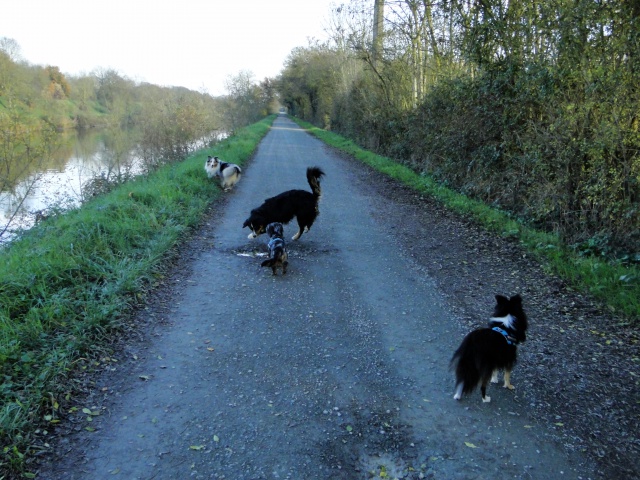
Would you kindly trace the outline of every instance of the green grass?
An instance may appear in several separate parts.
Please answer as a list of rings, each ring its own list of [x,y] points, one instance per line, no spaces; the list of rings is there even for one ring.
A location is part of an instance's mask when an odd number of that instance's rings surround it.
[[[103,356],[108,356],[113,337],[127,327],[131,306],[144,304],[145,295],[166,274],[164,266],[172,251],[199,223],[221,193],[217,183],[207,179],[203,167],[206,155],[217,155],[227,161],[242,165],[248,160],[276,117],[272,116],[243,130],[210,150],[201,151],[182,162],[165,167],[153,175],[130,182],[76,210],[51,218],[35,227],[0,253],[0,479],[3,471],[33,479],[28,460],[37,452],[36,429],[45,429],[59,421],[62,409],[74,404],[74,376],[80,369],[89,369]],[[519,240],[551,265],[555,271],[576,286],[592,293],[631,319],[638,320],[640,290],[638,269],[608,264],[600,259],[577,257],[554,236],[527,228],[504,213],[451,191],[397,163],[366,151],[340,136],[303,124],[304,128],[325,142],[348,153],[379,171],[437,199],[451,209],[474,218],[491,230]]]
[[[131,307],[142,303],[145,295],[164,273],[163,264],[172,250],[201,220],[221,191],[217,182],[207,179],[204,169],[206,155],[217,155],[226,160],[241,165],[249,158],[275,118],[271,116],[245,129],[211,149],[199,152],[181,162],[167,166],[152,175],[129,182],[77,209],[42,222],[0,252],[0,441],[0,479],[4,470],[30,477],[27,460],[33,452],[34,431],[59,421],[62,398],[72,399],[75,392],[69,380],[73,372],[88,365],[108,350],[114,334],[122,330]]]
[[[562,243],[560,239],[555,235],[530,228],[501,211],[467,197],[441,185],[428,176],[419,175],[409,168],[388,158],[377,155],[363,149],[350,140],[302,121],[293,119],[302,127],[325,143],[345,152],[380,172],[401,182],[421,193],[431,196],[451,210],[471,217],[488,230],[504,236],[519,240],[521,244],[540,259],[549,270],[564,279],[577,290],[591,294],[609,307],[611,311],[621,316],[621,323],[629,324],[637,328],[640,317],[640,267],[619,262],[607,261],[601,257],[587,257],[579,255]]]

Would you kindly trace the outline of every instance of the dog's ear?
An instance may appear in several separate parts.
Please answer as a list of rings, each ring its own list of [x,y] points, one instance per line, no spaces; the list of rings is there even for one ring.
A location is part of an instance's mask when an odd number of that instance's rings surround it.
[[[515,295],[510,298],[510,300],[511,302],[516,305],[521,305],[522,303],[522,299],[520,295],[518,294]]]
[[[496,299],[498,305],[502,305],[507,304],[509,303],[509,299],[506,296],[502,295],[495,295],[495,299]]]
[[[248,226],[249,224],[249,219],[247,219],[243,224],[242,228],[244,228]]]

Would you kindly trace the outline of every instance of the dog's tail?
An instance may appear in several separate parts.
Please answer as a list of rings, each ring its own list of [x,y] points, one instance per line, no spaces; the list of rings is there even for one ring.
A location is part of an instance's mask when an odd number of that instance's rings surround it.
[[[261,267],[272,267],[276,264],[277,260],[276,258],[269,258],[261,263]]]
[[[480,329],[471,332],[466,336],[452,357],[450,367],[455,370],[457,387],[456,398],[459,399],[460,394],[465,395],[471,393],[481,383],[486,385],[490,378],[496,366],[494,361],[487,360],[487,346],[492,344],[487,341],[486,337],[495,333],[488,329]]]
[[[325,175],[323,171],[318,167],[309,167],[306,174],[308,182],[311,188],[313,195],[317,198],[321,196],[320,178]]]
[[[456,378],[456,398],[460,399],[460,394],[465,395],[470,393],[476,388],[486,372],[482,371],[487,367],[478,364],[477,351],[473,338],[476,332],[470,332],[463,340],[461,344],[454,354],[451,360],[450,367],[455,370]]]
[[[262,267],[269,267],[274,268],[280,262],[283,266],[286,273],[286,267],[288,263],[288,256],[286,250],[282,246],[278,246],[272,250],[271,255],[269,259],[263,261],[261,264]]]

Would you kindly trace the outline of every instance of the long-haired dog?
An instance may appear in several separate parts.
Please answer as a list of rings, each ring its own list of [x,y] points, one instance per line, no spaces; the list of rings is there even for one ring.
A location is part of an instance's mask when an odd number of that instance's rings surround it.
[[[216,157],[208,156],[205,165],[205,170],[209,178],[216,177],[220,178],[221,186],[225,191],[229,191],[241,178],[242,170],[238,165],[221,161],[216,155]]]
[[[463,395],[471,393],[479,384],[483,402],[488,402],[492,399],[486,395],[486,389],[489,382],[497,383],[499,370],[504,370],[504,388],[515,389],[510,381],[511,372],[517,360],[517,344],[526,341],[527,317],[523,309],[521,295],[515,295],[510,298],[500,295],[495,296],[497,303],[487,328],[480,328],[469,333],[463,340],[461,344],[452,357],[451,366],[455,369],[456,379],[456,386],[454,399],[460,400]]]
[[[251,231],[247,238],[255,238],[266,231],[267,225],[274,222],[286,224],[296,217],[299,229],[291,240],[298,240],[302,234],[310,229],[319,213],[319,202],[321,195],[320,180],[324,173],[319,167],[309,167],[306,172],[307,180],[311,188],[311,192],[298,189],[289,190],[267,199],[258,207],[252,210],[249,217],[244,222],[243,227],[249,227]]]
[[[269,254],[269,258],[261,263],[261,267],[271,267],[274,276],[277,274],[277,268],[282,268],[282,275],[286,274],[288,265],[288,256],[285,245],[283,227],[282,223],[276,222],[267,225],[266,230],[267,235],[270,237],[268,244]]]

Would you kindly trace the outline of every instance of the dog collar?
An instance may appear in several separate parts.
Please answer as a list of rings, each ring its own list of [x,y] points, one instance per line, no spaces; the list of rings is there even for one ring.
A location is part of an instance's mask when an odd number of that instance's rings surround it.
[[[513,337],[509,335],[509,333],[505,330],[501,328],[496,326],[491,329],[503,335],[505,339],[509,345],[517,345],[518,341]]]

